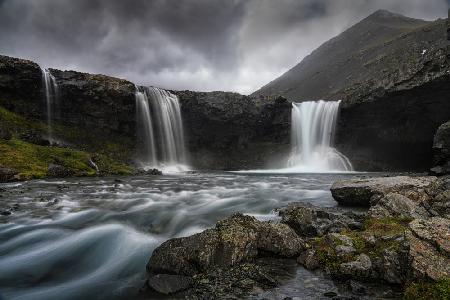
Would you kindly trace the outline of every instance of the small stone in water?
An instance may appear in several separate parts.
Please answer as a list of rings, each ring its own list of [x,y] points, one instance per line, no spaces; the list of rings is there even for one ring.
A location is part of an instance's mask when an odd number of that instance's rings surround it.
[[[327,297],[332,298],[338,295],[336,294],[338,293],[331,291],[327,291],[329,292],[325,292],[323,295]]]

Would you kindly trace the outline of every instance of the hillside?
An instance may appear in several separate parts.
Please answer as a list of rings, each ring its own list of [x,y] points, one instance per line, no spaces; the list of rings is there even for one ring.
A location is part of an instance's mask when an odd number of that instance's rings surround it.
[[[256,91],[252,95],[281,95],[293,101],[297,101],[324,98],[325,99],[341,99],[344,95],[344,90],[350,86],[370,80],[383,80],[387,75],[396,73],[405,60],[411,60],[420,59],[422,52],[432,44],[439,43],[440,37],[434,33],[445,29],[445,22],[440,21],[430,22],[410,18],[383,10],[379,10],[364,19],[339,35],[323,44],[293,68],[278,78]],[[406,38],[411,32],[413,38]],[[427,37],[423,37],[425,32]]]

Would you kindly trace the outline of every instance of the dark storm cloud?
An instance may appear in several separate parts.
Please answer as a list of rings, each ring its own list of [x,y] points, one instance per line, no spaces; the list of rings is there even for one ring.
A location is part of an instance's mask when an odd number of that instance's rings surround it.
[[[232,90],[248,93],[278,76],[291,67],[319,45],[377,9],[383,8],[414,17],[429,19],[446,16],[447,0],[224,0],[76,0],[0,0],[0,53],[34,60],[45,66],[107,74],[127,78],[137,83],[154,85],[176,89],[215,90]]]

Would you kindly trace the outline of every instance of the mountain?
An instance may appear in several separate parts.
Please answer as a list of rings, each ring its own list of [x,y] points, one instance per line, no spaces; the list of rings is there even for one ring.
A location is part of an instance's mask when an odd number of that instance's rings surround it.
[[[278,78],[256,91],[252,95],[281,95],[293,101],[300,101],[324,98],[329,99],[335,99],[342,98],[343,89],[371,78],[382,78],[386,73],[390,73],[399,66],[394,63],[377,64],[384,60],[391,60],[392,53],[400,61],[406,47],[403,37],[410,32],[419,30],[432,23],[426,21],[410,18],[384,10],[378,10],[336,37],[328,41],[315,50],[294,67]],[[417,51],[422,52],[422,48]]]

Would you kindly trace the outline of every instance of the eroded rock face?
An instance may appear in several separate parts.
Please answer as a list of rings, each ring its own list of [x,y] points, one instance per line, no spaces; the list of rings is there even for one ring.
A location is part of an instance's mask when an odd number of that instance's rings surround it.
[[[428,220],[416,219],[409,224],[409,229],[406,234],[410,246],[411,268],[411,277],[435,280],[450,276],[450,220],[445,218],[435,217]]]
[[[450,174],[450,121],[441,125],[438,129],[434,137],[433,150],[433,163],[434,167],[430,170],[435,174],[440,175]]]
[[[179,91],[174,93],[180,98],[183,121],[185,125],[187,145],[191,152],[191,157],[195,166],[202,169],[233,169],[260,168],[268,166],[269,162],[274,161],[281,163],[272,167],[281,167],[284,159],[290,148],[290,130],[291,104],[285,99],[281,97],[277,98],[249,97],[235,93],[221,92],[201,92]]]
[[[40,66],[29,60],[14,58],[0,55],[0,105],[8,109],[27,116],[37,117],[38,118],[43,115],[42,105],[45,103],[42,92],[42,86],[43,86]]]

